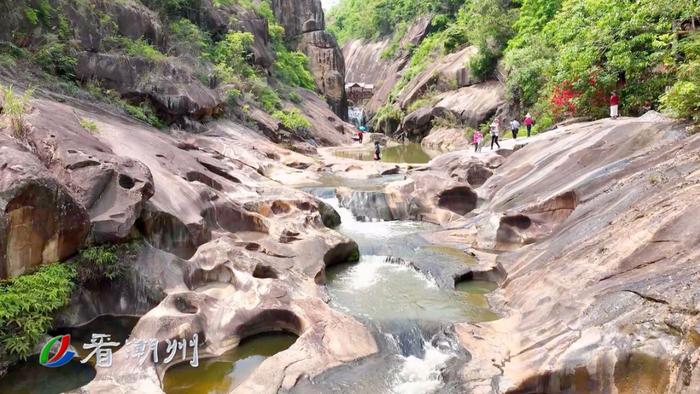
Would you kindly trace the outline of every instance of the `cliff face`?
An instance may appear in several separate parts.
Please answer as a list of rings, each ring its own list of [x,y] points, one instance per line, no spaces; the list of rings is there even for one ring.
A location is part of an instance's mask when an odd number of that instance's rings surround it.
[[[345,88],[345,59],[334,37],[325,30],[325,21],[322,6],[320,0],[273,0],[273,9],[280,24],[284,27],[287,38],[309,57],[310,65],[318,87],[335,113],[343,119],[347,119],[347,102]]]
[[[496,79],[481,81],[472,78],[469,67],[469,61],[478,51],[474,46],[465,46],[447,54],[442,54],[442,47],[433,48],[426,63],[418,67],[412,64],[412,48],[417,48],[430,33],[432,17],[428,15],[416,19],[400,39],[389,37],[378,40],[352,40],[343,46],[347,70],[346,79],[348,83],[361,83],[374,85],[373,97],[362,105],[368,113],[373,114],[389,102],[404,113],[398,130],[380,130],[386,133],[404,133],[412,138],[421,139],[429,135],[432,129],[432,121],[437,118],[446,118],[456,125],[476,128],[496,115],[506,114],[503,84]]]

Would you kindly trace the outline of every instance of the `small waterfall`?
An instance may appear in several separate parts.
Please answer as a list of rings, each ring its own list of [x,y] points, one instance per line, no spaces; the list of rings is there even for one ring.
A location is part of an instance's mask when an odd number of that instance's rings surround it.
[[[384,193],[379,191],[352,191],[349,195],[339,196],[340,205],[350,210],[358,221],[393,221],[394,217],[388,204]]]
[[[366,115],[364,109],[361,107],[348,107],[348,116],[349,122],[358,127],[366,124]]]
[[[341,191],[333,195],[328,187],[310,191],[339,212],[342,222],[336,230],[355,240],[360,248],[361,256],[358,263],[335,265],[327,269],[327,287],[332,307],[356,317],[369,327],[374,334],[380,350],[378,354],[356,364],[339,367],[303,384],[298,385],[293,392],[302,393],[330,392],[345,393],[367,392],[380,393],[459,393],[461,386],[461,371],[468,357],[454,333],[453,322],[470,321],[482,321],[482,317],[488,310],[447,286],[441,285],[443,276],[453,281],[451,271],[443,269],[438,260],[447,260],[447,255],[437,250],[423,250],[424,241],[419,234],[437,228],[429,224],[409,221],[362,221],[369,217],[389,219],[390,212],[383,192],[360,190]],[[465,263],[459,259],[453,265],[462,267]]]

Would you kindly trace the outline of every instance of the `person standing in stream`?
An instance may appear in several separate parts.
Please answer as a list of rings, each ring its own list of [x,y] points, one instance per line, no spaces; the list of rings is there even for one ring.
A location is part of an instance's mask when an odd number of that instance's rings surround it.
[[[375,141],[375,145],[374,160],[377,161],[381,160],[381,152],[380,143],[379,141]]]
[[[527,113],[523,122],[525,125],[527,129],[527,135],[528,139],[531,135],[531,132],[534,121],[530,113]]]
[[[498,141],[499,139],[500,127],[500,121],[496,118],[490,126],[491,142],[491,150],[495,149],[494,148],[494,144],[496,144],[500,150],[501,147]]]
[[[612,119],[617,119],[619,115],[619,96],[618,96],[616,91],[613,91],[610,98],[610,115]]]

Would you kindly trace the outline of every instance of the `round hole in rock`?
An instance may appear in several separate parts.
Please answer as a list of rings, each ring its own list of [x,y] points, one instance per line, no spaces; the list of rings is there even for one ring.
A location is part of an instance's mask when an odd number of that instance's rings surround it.
[[[258,251],[261,249],[261,245],[257,243],[251,242],[246,244],[245,249],[251,251]]]
[[[476,208],[477,202],[477,195],[471,188],[464,186],[460,186],[445,190],[438,195],[438,206],[456,213],[462,215],[466,214]]]
[[[184,296],[176,296],[173,302],[177,310],[182,313],[190,314],[194,314],[198,312],[198,308],[193,302]]]
[[[528,229],[532,225],[532,221],[528,216],[522,215],[514,215],[512,216],[508,216],[501,219],[502,224],[518,228],[519,229]]]
[[[247,377],[251,375],[260,364],[268,358],[291,347],[296,340],[298,336],[284,332],[264,333],[245,338],[236,348],[216,358],[200,359],[198,368],[194,368],[187,362],[174,365],[166,371],[163,381],[163,390],[168,394],[215,393],[225,393],[229,392],[242,383]]]
[[[272,267],[262,264],[257,264],[255,268],[253,273],[253,277],[263,279],[269,278],[270,279],[277,279],[278,277],[277,273]]]
[[[135,181],[130,177],[126,175],[122,174],[120,174],[118,179],[119,185],[123,188],[128,190],[134,187],[135,185]]]
[[[93,333],[107,334],[111,336],[111,341],[119,342],[121,348],[139,319],[134,316],[118,316],[103,315],[82,326],[55,329],[49,333],[53,336],[71,334],[71,347],[78,353],[71,362],[59,368],[46,368],[39,364],[38,355],[34,355],[10,367],[7,372],[0,380],[0,393],[19,393],[56,394],[75,390],[87,384],[95,378],[96,374],[94,357],[87,363],[83,364],[79,361],[91,352],[82,348],[83,343],[89,343]]]
[[[290,205],[282,201],[274,201],[271,206],[271,209],[273,213],[277,215],[286,213],[290,212],[291,208]]]

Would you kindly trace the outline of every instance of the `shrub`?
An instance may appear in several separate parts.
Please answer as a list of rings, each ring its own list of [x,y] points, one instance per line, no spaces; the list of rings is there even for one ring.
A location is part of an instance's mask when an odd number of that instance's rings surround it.
[[[38,11],[30,7],[26,7],[24,11],[25,16],[29,23],[35,26],[37,25],[39,21],[39,17],[37,12]]]
[[[403,111],[399,108],[391,104],[387,104],[379,108],[372,120],[372,125],[375,130],[388,134],[392,133],[399,125],[404,115]]]
[[[93,246],[83,249],[74,260],[76,276],[76,280],[81,284],[96,283],[105,280],[111,281],[121,279],[128,270],[130,261],[138,249],[139,242],[135,241],[131,243],[116,245],[105,245]]]
[[[661,98],[662,109],[670,113],[672,116],[691,119],[696,122],[700,122],[700,33],[696,33],[683,42],[682,49],[684,57],[687,59],[687,63],[681,66],[678,71],[678,79]]]
[[[21,95],[17,95],[13,90],[12,86],[8,87],[4,87],[0,84],[0,91],[2,94],[2,105],[0,106],[2,109],[2,114],[6,115],[9,120],[13,135],[16,138],[23,141],[26,139],[29,129],[25,122],[24,117],[30,106],[30,100],[33,93],[33,89],[28,89]]]
[[[137,119],[147,123],[156,128],[160,129],[165,127],[164,122],[156,115],[151,106],[144,102],[139,105],[135,105],[128,103],[124,101],[121,101],[121,105],[128,114]]]
[[[87,131],[92,134],[96,134],[100,132],[99,131],[97,124],[93,121],[87,118],[81,118],[79,122],[82,127]]]
[[[51,327],[54,313],[68,304],[73,288],[74,268],[65,264],[55,263],[41,267],[36,273],[23,275],[6,281],[0,281],[0,347],[7,353],[24,358],[28,356],[41,338]]]
[[[289,100],[297,104],[301,103],[303,99],[302,98],[297,92],[293,91],[291,91],[288,95]]]
[[[254,94],[256,98],[261,104],[263,108],[266,112],[271,113],[275,112],[277,109],[281,107],[281,101],[277,93],[271,88],[264,81],[258,80],[255,85],[254,90]]]
[[[236,73],[242,75],[250,75],[253,71],[248,62],[248,57],[250,53],[250,46],[254,40],[254,36],[249,32],[229,32],[223,40],[217,43],[212,52],[212,59],[215,64],[220,64],[224,65],[232,70]]]
[[[143,39],[134,40],[126,37],[121,37],[116,39],[117,42],[121,47],[125,53],[131,56],[140,57],[154,61],[163,61],[166,57],[164,54]]]
[[[478,80],[482,81],[492,77],[498,62],[498,56],[493,49],[489,48],[485,43],[479,46],[479,52],[469,60],[469,67],[471,75]]]
[[[186,19],[180,19],[170,24],[170,28],[172,40],[172,50],[179,55],[190,55],[197,57],[207,53],[212,43],[209,34],[200,30],[198,26]]]
[[[298,132],[308,129],[312,126],[311,122],[302,114],[296,109],[288,109],[290,110],[275,111],[272,115],[281,122],[284,127],[290,130]]]
[[[283,82],[290,85],[302,87],[311,90],[316,88],[315,80],[308,68],[308,60],[307,56],[300,52],[296,51],[289,51],[285,49],[276,51],[276,59],[274,63],[274,75]]]
[[[49,38],[49,42],[38,49],[34,55],[35,61],[41,66],[43,70],[51,74],[70,80],[75,78],[75,69],[77,65],[77,58],[74,50],[68,45],[62,42],[56,41],[55,36]]]

